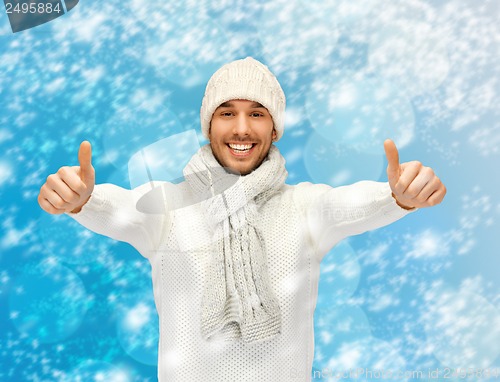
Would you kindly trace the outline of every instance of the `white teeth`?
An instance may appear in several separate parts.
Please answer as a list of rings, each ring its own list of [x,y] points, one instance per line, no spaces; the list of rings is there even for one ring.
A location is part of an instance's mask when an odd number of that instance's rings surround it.
[[[248,150],[251,148],[252,148],[252,144],[246,145],[241,145],[231,144],[227,144],[233,149],[239,150],[243,151]]]

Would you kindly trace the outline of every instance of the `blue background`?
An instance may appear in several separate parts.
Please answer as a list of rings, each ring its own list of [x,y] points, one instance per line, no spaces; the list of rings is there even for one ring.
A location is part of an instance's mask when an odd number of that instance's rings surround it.
[[[132,177],[126,164],[138,150],[173,134],[195,129],[200,143],[205,143],[199,129],[199,110],[207,79],[222,64],[250,55],[262,61],[276,74],[287,96],[287,113],[284,136],[277,144],[287,161],[288,184],[309,181],[337,186],[365,179],[387,181],[383,140],[392,137],[399,149],[401,162],[417,160],[433,168],[449,190],[442,204],[415,212],[391,225],[344,240],[323,261],[315,325],[315,372],[315,380],[360,380],[383,379],[378,373],[327,378],[326,374],[352,369],[384,372],[440,370],[440,378],[420,377],[429,380],[464,380],[458,376],[446,379],[447,368],[500,371],[499,193],[500,99],[500,1],[445,1],[238,1],[86,1],[65,15],[46,24],[13,35],[4,7],[0,14],[0,381],[156,381],[157,318],[151,292],[150,265],[131,246],[88,232],[66,216],[52,216],[39,209],[37,195],[47,176],[63,165],[77,165],[77,150],[82,139],[91,141],[97,183],[109,182],[130,188]]]

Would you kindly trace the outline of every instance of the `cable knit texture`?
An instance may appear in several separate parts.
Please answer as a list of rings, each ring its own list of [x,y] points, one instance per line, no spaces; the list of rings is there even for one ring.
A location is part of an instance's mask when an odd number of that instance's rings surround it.
[[[265,341],[248,343],[239,338],[233,341],[218,340],[219,333],[207,341],[202,335],[200,318],[202,314],[203,298],[210,267],[213,262],[211,227],[206,220],[205,204],[201,202],[187,203],[192,189],[183,182],[176,184],[161,182],[154,185],[155,190],[163,186],[168,212],[161,214],[139,212],[137,202],[151,193],[151,186],[147,184],[131,191],[111,184],[96,185],[92,196],[79,213],[69,215],[91,230],[131,244],[150,262],[155,302],[159,317],[158,380],[164,382],[206,381],[270,382],[311,381],[311,373],[314,356],[314,316],[320,272],[320,263],[324,257],[334,255],[330,250],[344,238],[387,225],[412,212],[403,209],[395,203],[388,182],[361,181],[348,186],[336,187],[306,182],[295,185],[282,184],[280,190],[260,206],[254,222],[263,239],[268,267],[269,283],[280,305],[282,318],[281,333]],[[114,258],[120,258],[120,246],[113,246]]]
[[[215,109],[225,102],[234,99],[243,99],[258,102],[267,108],[272,117],[277,134],[275,141],[279,140],[283,134],[284,130],[284,125],[286,102],[285,95],[277,79],[267,66],[251,57],[234,61],[224,65],[214,73],[208,82],[206,88],[200,111],[200,117],[202,132],[205,137],[209,139],[208,134],[211,120]]]
[[[201,328],[204,338],[209,339],[216,333],[222,330],[225,340],[239,338],[248,343],[269,339],[281,332],[281,314],[279,304],[270,286],[265,246],[262,234],[256,224],[256,216],[262,204],[281,189],[287,177],[284,159],[275,146],[271,145],[268,156],[257,169],[245,176],[241,176],[227,172],[218,162],[212,152],[210,144],[206,144],[192,158],[184,170],[185,179],[194,192],[209,197],[203,203],[207,222],[215,236],[213,252],[210,254],[213,258],[205,284],[202,306]]]

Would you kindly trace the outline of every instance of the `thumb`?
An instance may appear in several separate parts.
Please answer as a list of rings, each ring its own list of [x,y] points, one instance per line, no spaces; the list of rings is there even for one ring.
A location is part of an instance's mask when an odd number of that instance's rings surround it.
[[[384,146],[385,152],[388,162],[387,172],[388,178],[391,183],[395,184],[399,178],[400,172],[399,156],[398,151],[394,142],[390,139],[386,139],[384,142]]]
[[[90,142],[86,141],[83,141],[80,146],[78,154],[78,158],[80,166],[80,178],[85,182],[94,178],[94,171],[91,162],[92,150]]]

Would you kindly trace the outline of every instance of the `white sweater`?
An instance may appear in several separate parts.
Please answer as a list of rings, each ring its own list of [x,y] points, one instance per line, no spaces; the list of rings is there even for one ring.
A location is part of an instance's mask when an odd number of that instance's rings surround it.
[[[223,382],[270,382],[311,381],[314,346],[313,317],[316,304],[321,260],[328,251],[343,238],[390,224],[416,209],[409,211],[398,206],[391,194],[388,182],[361,181],[351,185],[334,188],[324,184],[301,183],[295,186],[284,184],[281,192],[270,199],[260,210],[259,221],[266,245],[271,286],[279,301],[282,314],[282,333],[269,341],[255,344],[203,340],[200,331],[200,312],[205,268],[211,256],[208,250],[210,241],[200,208],[202,203],[185,206],[185,197],[189,191],[185,184],[155,183],[156,189],[138,204],[138,200],[151,190],[151,185],[146,184],[133,190],[127,190],[111,184],[97,184],[90,199],[77,214],[68,214],[90,230],[133,245],[151,263],[155,303],[159,316],[160,328],[158,376],[160,382],[185,382],[192,381]]]

